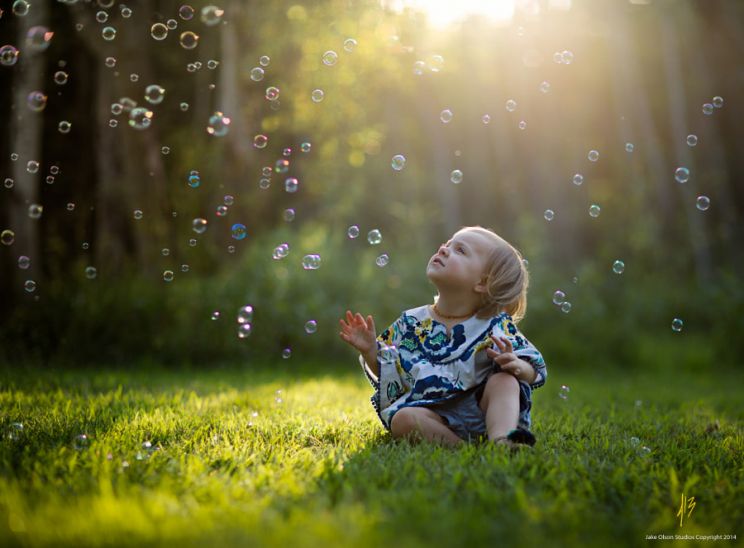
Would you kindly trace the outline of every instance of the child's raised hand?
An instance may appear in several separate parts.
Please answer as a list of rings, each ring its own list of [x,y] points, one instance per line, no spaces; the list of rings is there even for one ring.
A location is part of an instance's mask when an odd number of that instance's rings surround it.
[[[512,374],[519,379],[524,378],[532,373],[532,368],[528,363],[518,358],[513,352],[513,348],[510,340],[506,337],[496,337],[492,335],[491,337],[499,351],[492,348],[486,348],[486,354],[491,358],[499,365],[501,370]]]
[[[367,354],[376,350],[376,332],[374,322],[372,316],[368,315],[366,319],[359,313],[353,314],[348,309],[346,312],[346,321],[340,318],[341,331],[339,334],[342,339],[363,354]]]

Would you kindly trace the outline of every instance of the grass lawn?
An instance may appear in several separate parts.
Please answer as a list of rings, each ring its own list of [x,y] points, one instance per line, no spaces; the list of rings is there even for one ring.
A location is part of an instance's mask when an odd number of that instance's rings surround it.
[[[294,359],[261,367],[227,367],[205,371],[166,371],[143,363],[130,369],[70,371],[13,368],[0,369],[0,545],[39,545],[442,546],[646,546],[646,535],[736,535],[738,544],[744,534],[744,459],[742,373],[691,374],[563,373],[551,370],[546,385],[533,393],[533,430],[539,441],[531,451],[512,455],[506,448],[483,444],[452,448],[390,440],[368,403],[371,390],[354,360],[331,368]],[[677,515],[684,496],[695,500],[686,507],[682,527]],[[558,396],[561,383],[571,387],[567,400]]]

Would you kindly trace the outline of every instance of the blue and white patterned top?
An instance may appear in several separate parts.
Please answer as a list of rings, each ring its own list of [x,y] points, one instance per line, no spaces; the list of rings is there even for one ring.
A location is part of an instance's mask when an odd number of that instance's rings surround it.
[[[474,316],[452,327],[449,337],[445,325],[433,319],[428,305],[404,311],[395,322],[377,337],[377,360],[380,373],[379,378],[371,371],[360,354],[359,361],[375,392],[370,400],[385,428],[389,430],[393,415],[404,406],[425,406],[454,398],[476,389],[485,382],[490,371],[498,372],[501,367],[486,355],[485,348],[495,346],[489,336],[506,336],[510,341],[516,356],[532,365],[537,374],[533,384],[520,380],[520,409],[518,426],[528,430],[530,426],[531,390],[543,385],[547,377],[546,365],[541,354],[518,330],[510,315],[505,312],[493,317],[483,319]]]

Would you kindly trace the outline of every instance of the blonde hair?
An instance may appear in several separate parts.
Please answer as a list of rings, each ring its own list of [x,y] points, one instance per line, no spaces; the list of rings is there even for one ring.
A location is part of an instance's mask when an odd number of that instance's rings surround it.
[[[525,317],[527,306],[527,292],[529,284],[529,275],[520,252],[513,246],[490,229],[479,226],[462,227],[458,232],[475,232],[485,236],[493,241],[495,245],[486,259],[484,275],[487,291],[483,294],[481,307],[477,311],[477,317],[482,318],[492,317],[504,311],[510,315],[516,324]]]

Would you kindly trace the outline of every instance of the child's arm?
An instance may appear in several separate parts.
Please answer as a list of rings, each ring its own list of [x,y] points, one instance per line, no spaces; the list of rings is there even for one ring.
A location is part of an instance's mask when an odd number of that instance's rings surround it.
[[[513,344],[512,337],[492,337],[496,343],[498,350],[490,349],[486,350],[487,355],[492,358],[500,365],[501,369],[513,373],[517,378],[530,384],[531,388],[537,388],[543,385],[547,377],[546,365],[540,352],[512,325],[506,327],[513,336]]]
[[[362,356],[370,370],[377,377],[379,377],[379,369],[377,361],[377,340],[374,321],[371,315],[367,316],[367,320],[359,313],[353,314],[347,310],[346,315],[346,321],[340,320],[341,328],[340,337],[346,342],[358,350]]]

